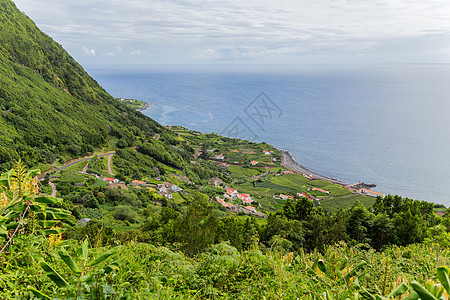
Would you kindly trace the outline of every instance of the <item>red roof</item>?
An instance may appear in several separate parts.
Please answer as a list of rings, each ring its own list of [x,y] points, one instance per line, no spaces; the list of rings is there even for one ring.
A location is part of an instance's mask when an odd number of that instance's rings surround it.
[[[230,188],[226,188],[226,191],[228,194],[232,194],[238,192],[234,189]]]
[[[313,187],[312,189],[313,191],[317,191],[325,193],[329,194],[328,193],[330,192],[319,188]]]
[[[252,206],[246,206],[245,208],[249,210],[253,210],[252,211],[256,209]]]
[[[223,203],[222,205],[227,208],[230,208],[234,206],[230,203]]]
[[[369,193],[377,195],[384,196],[384,194],[379,192],[374,191],[363,188],[362,190],[367,193]]]
[[[108,181],[112,181],[112,182],[116,180],[113,178],[105,177],[101,180]]]

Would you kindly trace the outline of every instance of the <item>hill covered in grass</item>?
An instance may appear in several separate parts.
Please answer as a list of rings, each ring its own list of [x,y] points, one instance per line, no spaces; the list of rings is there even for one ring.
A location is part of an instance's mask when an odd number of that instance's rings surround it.
[[[124,105],[111,96],[57,43],[37,28],[33,21],[19,11],[11,0],[0,0],[0,169],[4,170],[10,168],[10,162],[21,157],[29,165],[35,165],[41,162],[50,163],[61,157],[66,158],[76,157],[92,152],[94,148],[99,148],[121,140],[128,146],[150,139],[157,133],[162,141],[169,142],[172,134],[156,122],[131,108]]]

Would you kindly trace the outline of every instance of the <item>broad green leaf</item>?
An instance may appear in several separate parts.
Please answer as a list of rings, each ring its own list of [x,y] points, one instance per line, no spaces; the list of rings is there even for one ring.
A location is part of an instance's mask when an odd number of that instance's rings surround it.
[[[323,260],[319,260],[317,266],[318,264],[318,267],[323,273],[327,274],[327,269],[325,263],[324,264]]]
[[[80,273],[81,271],[81,270],[78,265],[77,265],[69,254],[68,254],[62,247],[58,253],[61,258],[66,264],[73,272]]]
[[[116,293],[112,287],[108,285],[104,285],[103,288],[103,293],[107,295],[112,295]]]
[[[92,261],[87,265],[90,267],[96,265],[102,262],[108,258],[113,255],[117,252],[117,248],[113,248],[98,257]]]
[[[339,267],[340,272],[341,271],[345,269],[347,267],[348,263],[348,259],[346,258],[344,258],[344,259],[341,263]]]
[[[126,260],[126,258],[121,258],[109,264],[103,268],[105,270],[105,274],[107,274],[114,270],[118,269]]]
[[[82,277],[81,278],[82,282],[86,283],[90,283],[94,278],[94,275],[92,274],[88,274]]]
[[[45,211],[45,209],[46,205],[44,204],[32,204],[31,206],[30,204],[30,209],[34,212],[41,212]]]
[[[62,201],[62,199],[58,198],[56,198],[48,196],[38,196],[34,198],[34,202],[45,204],[53,204],[58,203]]]
[[[424,287],[417,282],[416,281],[412,281],[414,282],[411,282],[411,286],[414,290],[420,297],[420,299],[425,300],[439,300],[434,296]]]
[[[87,262],[88,256],[88,245],[89,241],[87,237],[86,237],[83,243],[82,244],[82,248],[81,246],[82,252],[82,257],[85,263]]]
[[[450,272],[449,268],[445,266],[442,266],[437,268],[437,277],[442,285],[444,287],[448,294],[450,294],[450,282],[448,274],[450,273]]]
[[[399,296],[405,293],[409,290],[408,286],[403,283],[393,291],[386,297],[389,298],[394,298]]]
[[[30,287],[28,287],[28,291],[29,289],[35,296],[36,297],[39,299],[48,299],[50,300],[51,298],[43,293],[34,288]]]
[[[371,294],[365,289],[362,287],[361,286],[361,291],[358,293],[365,299],[375,300],[375,297]]]
[[[326,300],[332,300],[332,299],[328,291],[327,290],[324,294]]]
[[[50,266],[45,262],[43,261],[42,260],[39,264],[42,269],[44,270],[46,275],[54,282],[59,286],[59,287],[64,288],[68,286],[68,283]]]
[[[351,279],[349,278],[351,278],[355,276],[358,271],[364,267],[367,263],[364,261],[362,261],[352,270],[345,275],[343,279],[341,279],[340,283],[347,282]]]
[[[403,300],[415,300],[420,299],[420,297],[418,293],[414,291],[413,291],[409,294],[410,295]]]
[[[27,176],[34,177],[41,174],[41,171],[38,169],[31,169],[33,170],[29,170],[27,173]]]
[[[15,229],[19,224],[19,222],[11,222],[13,223],[8,223],[6,226],[7,230]]]
[[[317,275],[311,268],[307,267],[306,270],[309,275],[313,276],[317,276]]]
[[[41,228],[49,228],[55,226],[60,222],[58,221],[52,221],[46,220],[48,221],[39,221],[39,226],[40,224]],[[59,229],[46,229],[42,231],[45,233],[43,234],[60,234]],[[64,231],[63,229],[62,233]]]

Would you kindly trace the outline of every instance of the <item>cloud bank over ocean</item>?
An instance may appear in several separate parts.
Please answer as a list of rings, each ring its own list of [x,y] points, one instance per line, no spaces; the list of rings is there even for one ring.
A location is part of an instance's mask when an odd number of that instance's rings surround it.
[[[38,26],[58,41],[83,63],[121,64],[126,63],[275,63],[375,63],[379,62],[406,63],[450,62],[449,52],[450,44],[450,2],[435,0],[424,2],[413,2],[404,0],[384,1],[332,1],[328,0],[310,1],[254,1],[163,1],[73,0],[62,1],[50,0],[35,1],[31,0],[15,0],[17,6],[37,22]]]

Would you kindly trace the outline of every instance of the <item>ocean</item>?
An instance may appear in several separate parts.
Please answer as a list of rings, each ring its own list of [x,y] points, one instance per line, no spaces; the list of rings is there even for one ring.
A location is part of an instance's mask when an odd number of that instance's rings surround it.
[[[87,71],[113,96],[139,99],[152,104],[144,113],[164,125],[180,125],[190,129],[208,133],[213,132],[258,142],[266,142],[279,148],[289,150],[297,162],[315,172],[350,183],[363,182],[377,184],[374,190],[389,194],[396,194],[415,199],[450,205],[450,197],[447,190],[450,184],[450,65],[355,65],[351,66],[142,66],[88,67]]]

